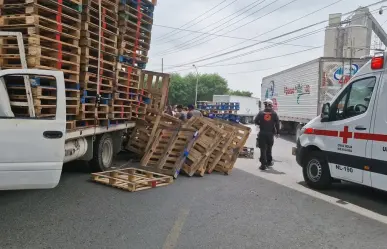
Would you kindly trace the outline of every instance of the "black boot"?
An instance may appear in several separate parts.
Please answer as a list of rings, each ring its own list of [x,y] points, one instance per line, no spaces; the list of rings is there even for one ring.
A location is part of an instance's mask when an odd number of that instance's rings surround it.
[[[259,168],[261,170],[266,170],[268,168],[266,166],[262,164]]]

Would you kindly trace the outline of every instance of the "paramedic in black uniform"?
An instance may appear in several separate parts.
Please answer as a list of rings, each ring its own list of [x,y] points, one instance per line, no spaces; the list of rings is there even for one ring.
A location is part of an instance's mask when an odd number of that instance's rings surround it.
[[[259,112],[254,121],[255,125],[259,126],[260,129],[257,140],[257,144],[260,149],[260,159],[261,165],[259,169],[264,170],[269,166],[273,165],[272,153],[272,149],[274,142],[274,134],[277,138],[279,135],[279,119],[277,113],[273,109],[273,104],[272,100],[268,99],[264,103],[265,110]]]

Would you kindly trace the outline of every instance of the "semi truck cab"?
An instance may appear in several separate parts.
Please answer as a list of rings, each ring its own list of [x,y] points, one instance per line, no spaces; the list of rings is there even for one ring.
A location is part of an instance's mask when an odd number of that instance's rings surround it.
[[[313,119],[302,128],[301,134],[297,140],[297,147],[292,149],[298,163],[302,167],[304,180],[310,187],[319,189],[328,188],[334,179],[343,180],[360,184],[387,191],[387,86],[386,53],[376,55],[356,73],[353,77],[330,102],[322,106],[321,115]]]

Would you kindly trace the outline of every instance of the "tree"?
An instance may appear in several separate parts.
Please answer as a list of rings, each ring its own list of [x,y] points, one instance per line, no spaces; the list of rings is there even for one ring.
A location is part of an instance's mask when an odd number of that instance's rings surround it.
[[[230,90],[229,93],[230,95],[243,96],[251,97],[253,94],[252,92],[248,91],[232,90]]]
[[[195,91],[197,79],[197,75],[192,73],[185,76],[182,76],[178,74],[172,74],[171,79],[168,99],[170,104],[181,104],[183,105],[194,104],[195,100]],[[198,95],[198,101],[212,101],[213,95],[220,95],[227,94],[229,90],[227,80],[217,74],[199,74]]]

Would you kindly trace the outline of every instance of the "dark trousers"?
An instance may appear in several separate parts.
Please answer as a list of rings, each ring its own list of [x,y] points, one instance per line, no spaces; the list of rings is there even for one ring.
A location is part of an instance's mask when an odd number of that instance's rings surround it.
[[[260,161],[262,165],[267,165],[271,163],[272,161],[272,149],[274,142],[274,133],[260,132],[257,139],[260,150]]]

